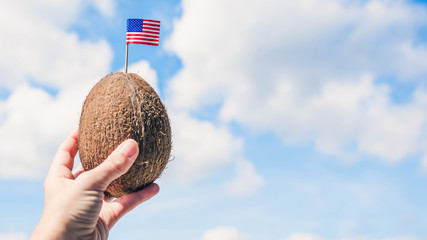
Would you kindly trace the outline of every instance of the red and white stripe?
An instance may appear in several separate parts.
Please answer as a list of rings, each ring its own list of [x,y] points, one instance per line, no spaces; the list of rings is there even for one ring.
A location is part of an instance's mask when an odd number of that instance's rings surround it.
[[[142,32],[127,32],[126,37],[126,44],[143,44],[157,46],[159,45],[160,22],[161,21],[151,20],[145,20],[144,18],[143,23]]]

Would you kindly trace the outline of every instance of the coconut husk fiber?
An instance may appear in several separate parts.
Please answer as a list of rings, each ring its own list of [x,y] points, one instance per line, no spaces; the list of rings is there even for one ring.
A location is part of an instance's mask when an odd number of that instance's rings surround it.
[[[94,168],[104,161],[124,140],[131,138],[137,141],[139,145],[139,154],[135,162],[127,173],[112,182],[106,190],[105,194],[117,198],[126,194],[140,190],[157,179],[165,168],[169,160],[171,149],[171,131],[170,124],[166,109],[157,93],[143,78],[133,73],[114,72],[106,76],[95,85],[87,96],[82,109],[79,126],[79,153],[83,168],[87,170]]]

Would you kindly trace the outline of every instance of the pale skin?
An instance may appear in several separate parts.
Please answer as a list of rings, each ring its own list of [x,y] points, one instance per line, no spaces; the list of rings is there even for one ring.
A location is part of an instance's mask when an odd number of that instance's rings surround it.
[[[73,172],[74,159],[78,149],[78,130],[76,129],[67,138],[59,148],[53,161],[43,186],[45,193],[45,208],[41,218],[30,239],[107,239],[110,230],[121,217],[141,203],[151,198],[159,192],[159,186],[154,183],[140,191],[123,196],[111,202],[104,201],[104,192],[108,185],[116,178],[127,172],[137,157],[139,149],[137,144],[132,138],[125,141],[99,166],[89,171],[85,171],[79,166]]]

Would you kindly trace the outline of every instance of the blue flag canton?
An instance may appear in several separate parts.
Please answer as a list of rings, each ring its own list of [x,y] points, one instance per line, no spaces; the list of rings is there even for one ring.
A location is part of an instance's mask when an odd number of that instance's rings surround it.
[[[143,24],[143,19],[127,19],[127,32],[142,32]]]

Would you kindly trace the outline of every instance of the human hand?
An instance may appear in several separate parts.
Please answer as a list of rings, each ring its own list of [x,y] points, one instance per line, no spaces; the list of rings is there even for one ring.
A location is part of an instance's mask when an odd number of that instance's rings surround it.
[[[149,199],[159,192],[159,186],[154,183],[140,191],[125,195],[112,202],[104,202],[104,192],[108,185],[115,179],[128,171],[138,155],[139,149],[137,144],[132,138],[125,141],[100,165],[89,171],[84,171],[81,166],[73,171],[74,158],[77,153],[78,131],[77,129],[60,145],[44,183],[45,199],[45,207],[40,221],[30,239],[107,239],[110,230],[120,218],[139,204]]]

